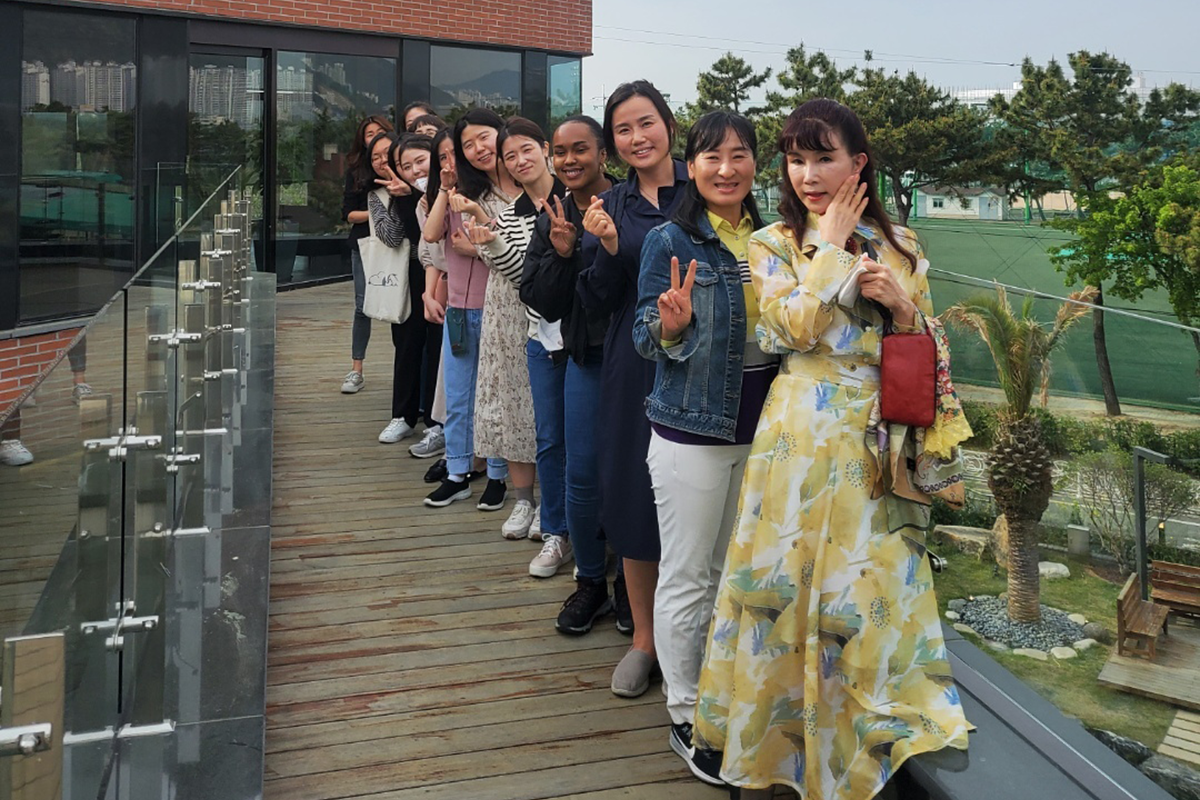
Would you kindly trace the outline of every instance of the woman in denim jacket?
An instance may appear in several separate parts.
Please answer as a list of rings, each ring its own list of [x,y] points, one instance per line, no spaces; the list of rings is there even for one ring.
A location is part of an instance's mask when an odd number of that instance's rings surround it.
[[[655,496],[662,552],[654,606],[655,644],[667,689],[667,704],[672,724],[668,742],[700,780],[719,785],[720,753],[694,748],[691,734],[703,648],[735,514],[742,477],[762,406],[777,369],[777,357],[762,353],[755,339],[758,305],[749,277],[747,249],[750,234],[762,225],[752,193],[757,143],[753,124],[736,113],[713,112],[702,117],[690,130],[685,155],[690,179],[673,221],[653,229],[643,244],[633,336],[639,354],[658,363],[653,389],[645,403],[652,430],[647,460]],[[681,264],[686,264],[686,277],[680,279]]]

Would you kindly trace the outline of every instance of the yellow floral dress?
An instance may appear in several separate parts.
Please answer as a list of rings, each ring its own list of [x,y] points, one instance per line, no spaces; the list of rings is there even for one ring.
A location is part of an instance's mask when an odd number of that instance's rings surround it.
[[[694,733],[698,745],[724,751],[722,778],[745,789],[787,784],[810,800],[869,800],[908,756],[949,746],[965,749],[969,730],[950,671],[923,541],[929,507],[881,492],[880,469],[865,436],[878,392],[878,368],[883,319],[872,305],[860,298],[851,310],[836,305],[837,290],[856,263],[854,255],[821,240],[812,214],[800,246],[780,222],[753,234],[749,252],[752,280],[761,302],[760,347],[784,357],[760,419],[742,487],[738,519],[728,552],[700,683]],[[853,236],[871,242],[923,313],[932,313],[925,270],[912,270],[876,227],[862,223]],[[897,228],[901,240],[917,241],[911,232]]]

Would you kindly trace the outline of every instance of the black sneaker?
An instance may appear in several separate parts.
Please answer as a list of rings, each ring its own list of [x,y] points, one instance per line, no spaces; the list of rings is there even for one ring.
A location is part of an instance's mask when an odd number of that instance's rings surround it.
[[[506,486],[505,482],[501,480],[489,479],[485,489],[477,505],[477,509],[488,511],[500,510],[504,506],[506,497]]]
[[[466,481],[461,482],[453,481],[447,478],[441,482],[440,486],[428,495],[423,501],[426,506],[438,508],[447,506],[456,501],[470,497],[472,492],[470,485]]]
[[[672,724],[669,739],[671,749],[687,762],[690,770],[699,779],[711,785],[722,786],[726,785],[719,775],[722,758],[721,751],[693,747],[692,741],[692,724],[684,724]]]
[[[632,635],[634,631],[634,621],[623,575],[618,575],[614,581],[613,588],[613,602],[616,619],[616,628],[621,634]]]
[[[577,590],[564,602],[556,621],[556,629],[562,633],[572,635],[582,635],[590,631],[595,619],[608,612],[612,606],[605,581],[594,582],[584,578],[577,578]]]
[[[445,459],[441,458],[432,466],[426,472],[423,479],[425,483],[438,483],[446,479],[448,472],[447,463]]]

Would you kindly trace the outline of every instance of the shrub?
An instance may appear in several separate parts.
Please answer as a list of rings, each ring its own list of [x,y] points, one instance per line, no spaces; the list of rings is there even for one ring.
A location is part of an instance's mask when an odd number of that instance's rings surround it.
[[[998,515],[998,511],[990,497],[980,497],[968,492],[962,509],[954,509],[938,498],[934,498],[931,510],[931,525],[946,525],[972,527],[991,529]]]
[[[994,436],[998,423],[997,413],[998,407],[993,404],[978,401],[962,400],[964,414],[972,428],[973,436],[965,445],[972,449],[979,450],[990,450],[993,444]]]

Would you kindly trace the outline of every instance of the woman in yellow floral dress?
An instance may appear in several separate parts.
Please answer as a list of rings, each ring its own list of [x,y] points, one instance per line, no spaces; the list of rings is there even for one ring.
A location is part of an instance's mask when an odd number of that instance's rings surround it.
[[[696,746],[723,750],[721,777],[741,790],[742,799],[769,797],[773,785],[789,785],[809,800],[868,800],[876,795],[904,760],[914,754],[948,747],[965,748],[969,729],[950,673],[924,543],[929,493],[951,489],[951,501],[962,495],[953,445],[970,433],[947,379],[940,393],[938,421],[928,431],[878,422],[879,355],[886,311],[897,331],[929,331],[939,343],[939,360],[944,363],[945,341],[931,311],[925,263],[912,232],[891,225],[875,192],[875,175],[863,127],[853,111],[831,100],[813,100],[792,112],[779,139],[784,158],[780,222],[754,233],[749,248],[750,270],[763,312],[757,333],[762,349],[784,357],[758,425],[742,488],[739,517],[729,549],[701,679],[695,723]]]

